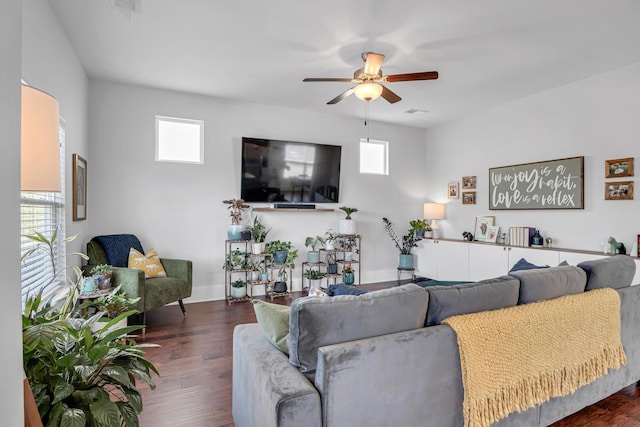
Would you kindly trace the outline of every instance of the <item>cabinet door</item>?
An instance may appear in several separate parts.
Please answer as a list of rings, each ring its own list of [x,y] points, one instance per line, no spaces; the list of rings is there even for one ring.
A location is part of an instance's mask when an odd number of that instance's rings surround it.
[[[418,247],[413,250],[414,256],[415,256],[416,274],[427,278],[436,279],[438,278],[438,269],[436,240],[424,239],[418,243]]]
[[[552,250],[534,248],[516,247],[510,247],[508,251],[509,257],[509,263],[507,272],[511,269],[516,262],[523,258],[528,262],[535,265],[542,266],[548,265],[549,267],[553,267],[559,265],[558,251]]]
[[[469,280],[469,244],[462,242],[455,242],[436,240],[434,245],[437,249],[437,279],[447,281],[464,281]]]
[[[477,281],[501,276],[506,274],[508,270],[508,251],[509,247],[490,244],[469,244],[469,280],[473,281]]]

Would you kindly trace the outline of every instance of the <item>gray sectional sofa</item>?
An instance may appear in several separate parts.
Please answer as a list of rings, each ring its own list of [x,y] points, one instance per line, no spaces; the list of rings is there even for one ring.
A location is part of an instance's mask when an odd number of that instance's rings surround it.
[[[464,285],[425,287],[410,284],[356,296],[316,297],[301,297],[291,304],[288,355],[280,351],[265,338],[258,324],[237,325],[233,338],[233,415],[236,426],[463,426],[463,387],[456,333],[448,326],[439,323],[449,316],[508,307],[604,287],[616,288],[621,298],[621,338],[628,362],[622,367],[564,397],[552,399],[543,404],[499,421],[497,426],[544,426],[559,420],[618,391],[640,379],[640,286],[629,286],[635,272],[635,261],[628,256],[614,256],[581,264],[515,272],[507,276]]]

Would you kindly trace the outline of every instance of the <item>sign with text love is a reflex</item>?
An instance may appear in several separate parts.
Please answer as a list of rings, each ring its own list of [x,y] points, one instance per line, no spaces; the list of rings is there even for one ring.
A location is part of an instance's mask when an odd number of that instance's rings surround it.
[[[584,209],[584,156],[539,162],[493,168],[489,169],[489,210],[526,209]]]

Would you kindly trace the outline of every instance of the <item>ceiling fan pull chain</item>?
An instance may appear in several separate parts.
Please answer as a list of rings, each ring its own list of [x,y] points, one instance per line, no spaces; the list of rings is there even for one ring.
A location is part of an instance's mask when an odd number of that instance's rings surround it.
[[[368,124],[369,106],[369,102],[365,102],[365,119],[364,124],[366,128],[367,132],[367,144],[369,141],[369,128]]]

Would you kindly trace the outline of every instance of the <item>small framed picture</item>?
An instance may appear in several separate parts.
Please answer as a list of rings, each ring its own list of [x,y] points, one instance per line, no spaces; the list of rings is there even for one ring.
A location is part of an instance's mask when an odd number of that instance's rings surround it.
[[[499,226],[488,226],[485,241],[487,242],[496,243],[497,241],[498,236],[499,232]]]
[[[605,182],[605,200],[633,200],[633,181],[619,181],[617,182]]]
[[[487,237],[489,227],[494,226],[495,222],[495,216],[477,216],[475,220],[475,228],[474,226],[475,234],[475,240],[480,241],[485,241]]]
[[[72,198],[73,206],[73,221],[84,220],[86,219],[87,209],[87,205],[86,201],[87,197],[87,161],[77,154],[73,154],[72,160],[73,162],[73,194]]]
[[[464,176],[462,179],[462,189],[475,189],[476,187],[476,176]]]
[[[476,194],[475,190],[470,192],[462,192],[462,204],[476,204]]]
[[[634,176],[634,158],[624,158],[620,159],[606,160],[605,162],[605,178],[630,177]]]
[[[448,187],[448,199],[458,199],[459,197],[459,183],[457,182],[449,182]]]

